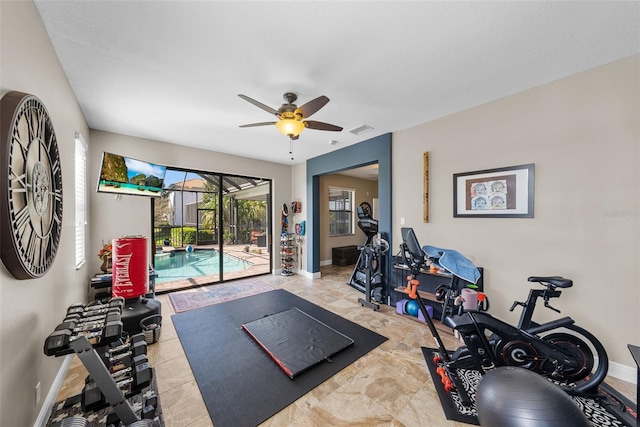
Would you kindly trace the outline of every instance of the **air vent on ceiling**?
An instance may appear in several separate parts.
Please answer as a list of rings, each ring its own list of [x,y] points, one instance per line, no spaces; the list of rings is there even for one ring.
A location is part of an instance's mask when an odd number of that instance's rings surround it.
[[[373,129],[374,128],[370,126],[365,124],[351,130],[349,131],[352,133],[356,135],[359,135],[369,131]]]

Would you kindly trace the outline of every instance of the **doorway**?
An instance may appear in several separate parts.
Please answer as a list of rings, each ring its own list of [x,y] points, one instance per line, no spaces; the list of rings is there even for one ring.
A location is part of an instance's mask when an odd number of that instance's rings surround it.
[[[157,274],[156,283],[156,293],[221,282],[233,279],[271,273],[271,242],[265,239],[260,240],[261,247],[250,239],[255,230],[271,230],[271,219],[267,209],[271,202],[271,180],[245,176],[231,175],[174,168],[168,168],[161,196],[152,200],[154,253],[152,263]]]
[[[308,228],[307,272],[311,273],[312,277],[320,277],[320,196],[320,177],[346,170],[377,163],[378,167],[379,228],[381,232],[386,232],[389,238],[390,247],[393,247],[391,228],[392,224],[392,211],[391,207],[392,183],[391,175],[392,135],[388,133],[307,161],[307,203],[309,207]],[[389,278],[389,270],[385,274]],[[386,266],[390,266],[389,261]]]

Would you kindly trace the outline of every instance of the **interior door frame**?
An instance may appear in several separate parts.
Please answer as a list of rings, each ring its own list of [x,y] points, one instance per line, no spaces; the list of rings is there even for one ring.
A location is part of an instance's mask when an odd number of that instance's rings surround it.
[[[379,231],[387,233],[390,247],[393,247],[391,231],[392,227],[392,211],[391,207],[392,193],[392,145],[392,134],[388,133],[308,160],[306,164],[307,202],[309,216],[307,220],[307,272],[311,273],[314,278],[320,278],[320,177],[326,175],[375,163],[379,165],[378,192],[380,209],[379,218]],[[389,277],[390,262],[386,262],[387,268],[386,277]]]

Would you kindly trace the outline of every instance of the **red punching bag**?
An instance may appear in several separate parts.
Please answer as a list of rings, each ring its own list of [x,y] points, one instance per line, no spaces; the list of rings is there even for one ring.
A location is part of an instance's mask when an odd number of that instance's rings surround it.
[[[147,238],[143,236],[133,236],[114,239],[112,242],[113,251],[112,272],[112,296],[128,299],[137,297],[147,294],[149,289],[148,262],[148,249]]]

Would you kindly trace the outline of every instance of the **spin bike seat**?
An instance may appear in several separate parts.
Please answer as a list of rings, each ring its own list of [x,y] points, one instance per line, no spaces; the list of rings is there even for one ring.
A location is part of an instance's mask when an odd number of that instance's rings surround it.
[[[566,279],[560,276],[532,276],[528,278],[529,282],[547,283],[560,288],[567,288],[572,286],[572,279]]]

